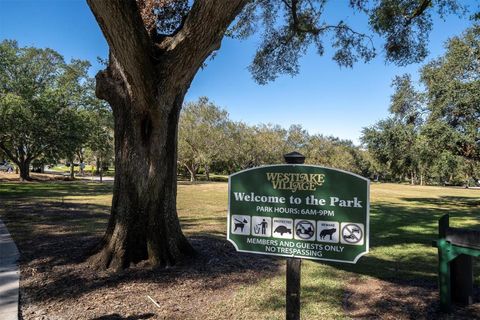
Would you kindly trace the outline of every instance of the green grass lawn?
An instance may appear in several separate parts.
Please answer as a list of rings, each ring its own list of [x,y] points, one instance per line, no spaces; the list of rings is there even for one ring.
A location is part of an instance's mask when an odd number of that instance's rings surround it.
[[[333,263],[322,263],[304,260],[302,268],[302,318],[308,319],[333,318],[343,318],[342,301],[345,287],[352,278],[361,277],[372,277],[387,281],[416,280],[436,282],[437,250],[430,245],[437,236],[437,221],[445,212],[450,214],[451,227],[480,227],[480,190],[433,187],[410,186],[393,184],[371,184],[370,240],[370,253],[360,259],[357,265]],[[183,223],[189,222],[184,231],[189,235],[208,233],[226,237],[227,184],[210,184],[180,185],[178,199],[180,216]],[[254,316],[262,313],[261,319],[278,319],[284,317],[285,274],[283,270],[276,277],[261,280],[255,285],[244,286],[236,295],[233,305],[244,315]],[[477,260],[476,271],[476,283],[480,282],[480,267]],[[224,306],[225,310],[233,308],[230,300]]]
[[[354,279],[366,280],[377,279],[395,284],[405,282],[436,283],[437,252],[430,244],[437,236],[437,221],[444,213],[449,213],[451,226],[480,228],[480,190],[453,188],[411,186],[391,184],[371,184],[370,253],[360,259],[356,265],[333,263],[324,263],[304,260],[302,268],[302,318],[308,319],[333,318],[338,319],[347,318],[342,307],[345,293]],[[0,218],[8,221],[8,226],[15,237],[33,237],[31,233],[19,235],[27,223],[38,223],[38,221],[16,221],[10,217],[6,217],[2,202],[28,203],[33,206],[64,202],[85,206],[98,213],[97,218],[81,222],[72,216],[72,225],[80,232],[101,234],[105,228],[111,199],[111,184],[68,182],[49,182],[45,183],[0,183]],[[227,183],[197,183],[193,184],[181,182],[178,188],[178,211],[183,229],[187,236],[206,235],[226,239]],[[211,315],[231,313],[239,314],[238,319],[284,319],[284,304],[285,276],[283,259],[278,259],[279,269],[273,276],[244,285],[239,285],[232,298],[215,304]],[[475,267],[476,284],[480,286],[480,266],[477,260]],[[40,219],[37,214],[34,219]]]
[[[62,164],[59,164],[49,169],[56,172],[69,173],[70,171],[70,167]],[[91,165],[86,164],[88,165],[85,165],[84,172],[87,174],[91,174],[95,172],[96,167]],[[108,171],[104,171],[103,174],[105,176],[113,176],[115,172],[114,168],[113,167],[109,167]],[[74,170],[75,174],[80,172],[80,167],[78,166],[74,166]]]

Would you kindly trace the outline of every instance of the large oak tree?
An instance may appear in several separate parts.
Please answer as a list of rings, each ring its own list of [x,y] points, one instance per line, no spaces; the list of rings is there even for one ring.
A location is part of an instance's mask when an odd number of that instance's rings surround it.
[[[57,159],[61,157],[69,157],[87,141],[85,114],[90,107],[92,100],[97,100],[93,95],[93,83],[89,84],[89,79],[87,74],[89,65],[88,61],[74,60],[70,63],[66,63],[61,55],[51,49],[41,49],[30,47],[19,47],[15,41],[4,40],[0,44],[0,150],[13,162],[19,167],[21,180],[30,180],[29,170],[31,162],[41,159]],[[92,99],[88,99],[90,91]]]
[[[324,52],[323,39],[331,39],[335,53],[333,57],[340,65],[350,66],[358,60],[371,60],[375,54],[372,38],[368,35],[355,31],[343,21],[331,21],[324,13],[327,0],[176,0],[87,0],[110,47],[108,67],[97,75],[97,96],[109,102],[113,110],[115,122],[115,138],[116,172],[111,217],[101,248],[92,260],[98,267],[125,268],[132,262],[148,259],[152,265],[165,266],[174,264],[184,256],[192,254],[192,248],[182,233],[176,211],[176,171],[177,130],[180,110],[186,93],[197,71],[214,51],[219,49],[223,37],[231,23],[236,20],[228,34],[242,38],[262,29],[262,41],[250,69],[258,83],[267,83],[281,73],[296,74],[299,69],[298,60],[312,43],[321,56]],[[427,55],[426,42],[431,23],[430,11],[435,10],[441,14],[459,10],[455,0],[407,0],[401,1],[379,0],[350,0],[350,9],[368,14],[372,31],[387,39],[384,47],[387,60],[404,64],[421,60]]]

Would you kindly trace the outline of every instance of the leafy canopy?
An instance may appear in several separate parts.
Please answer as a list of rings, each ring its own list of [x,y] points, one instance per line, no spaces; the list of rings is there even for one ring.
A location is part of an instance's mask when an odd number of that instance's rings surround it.
[[[245,38],[262,30],[262,40],[250,68],[255,80],[261,84],[274,80],[280,74],[296,75],[299,71],[299,60],[311,45],[315,46],[317,52],[321,57],[325,51],[325,39],[330,38],[334,53],[332,58],[341,66],[348,67],[359,61],[369,62],[377,54],[374,44],[373,33],[385,38],[384,50],[387,61],[403,65],[420,61],[428,55],[427,45],[428,34],[432,27],[432,16],[430,12],[435,9],[441,16],[451,13],[461,13],[465,9],[452,0],[423,1],[413,0],[350,0],[351,10],[368,15],[370,29],[373,34],[356,31],[344,20],[335,21],[325,14],[329,2],[325,0],[286,0],[282,1],[272,0],[257,0],[249,3],[239,17],[236,24],[230,30],[231,35],[238,38]]]
[[[76,60],[66,63],[61,55],[51,49],[41,49],[30,47],[19,47],[17,42],[6,40],[0,43],[0,149],[13,161],[20,166],[42,157],[51,159],[61,156],[70,156],[87,139],[88,129],[86,113],[94,96],[93,91],[93,82],[88,78],[87,71],[90,65],[87,61]]]
[[[366,33],[356,30],[344,19],[333,18],[329,13],[328,5],[338,6],[338,1],[316,0],[249,0],[227,33],[231,37],[242,39],[258,34],[261,40],[252,63],[249,68],[255,80],[262,85],[276,79],[281,74],[296,75],[299,71],[299,60],[312,45],[320,56],[325,53],[325,40],[331,40],[331,45],[334,50],[333,58],[340,66],[351,67],[358,61],[370,61],[377,53],[374,44],[374,34],[385,40],[383,48],[387,61],[402,65],[421,62],[428,54],[427,45],[429,32],[432,28],[432,17],[434,12],[442,18],[449,14],[464,14],[468,8],[459,4],[457,0],[349,0],[348,5],[352,12],[367,15],[370,32]],[[186,0],[137,0],[145,26],[152,38],[157,39],[173,35],[181,30],[194,2]]]

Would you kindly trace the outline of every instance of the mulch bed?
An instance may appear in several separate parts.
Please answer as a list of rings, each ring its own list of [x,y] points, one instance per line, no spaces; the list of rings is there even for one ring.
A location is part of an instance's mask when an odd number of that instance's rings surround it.
[[[218,303],[227,301],[234,293],[237,286],[241,284],[247,284],[267,275],[277,269],[270,259],[253,258],[249,256],[236,254],[230,244],[218,239],[202,237],[197,237],[189,239],[201,257],[166,270],[153,270],[141,265],[133,266],[122,273],[111,273],[92,269],[85,262],[71,263],[76,260],[81,260],[81,253],[94,243],[94,239],[77,242],[69,254],[71,261],[66,264],[57,264],[48,257],[39,257],[28,263],[22,263],[22,288],[21,311],[24,319],[211,319],[232,318],[233,314],[217,315],[209,312]]]
[[[198,253],[197,257],[165,270],[156,270],[141,264],[131,266],[128,270],[118,273],[93,269],[86,261],[89,252],[98,242],[102,233],[94,234],[80,233],[76,225],[81,219],[106,220],[105,213],[94,213],[89,204],[80,204],[55,202],[33,203],[12,200],[1,203],[5,210],[2,218],[15,239],[21,253],[20,264],[20,319],[220,319],[235,318],[234,310],[225,309],[225,314],[220,315],[211,311],[219,304],[226,303],[233,296],[238,286],[249,284],[274,274],[278,268],[278,260],[262,256],[254,256],[236,253],[232,245],[224,239],[200,236],[188,238]]]

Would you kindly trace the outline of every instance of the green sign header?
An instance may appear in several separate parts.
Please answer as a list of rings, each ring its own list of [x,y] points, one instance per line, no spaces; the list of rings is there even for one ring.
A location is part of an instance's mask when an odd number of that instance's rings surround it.
[[[369,180],[355,174],[339,170],[309,165],[288,164],[257,167],[232,174],[229,178],[228,240],[233,243],[237,250],[243,252],[320,260],[354,263],[363,255],[367,253],[369,248]]]

